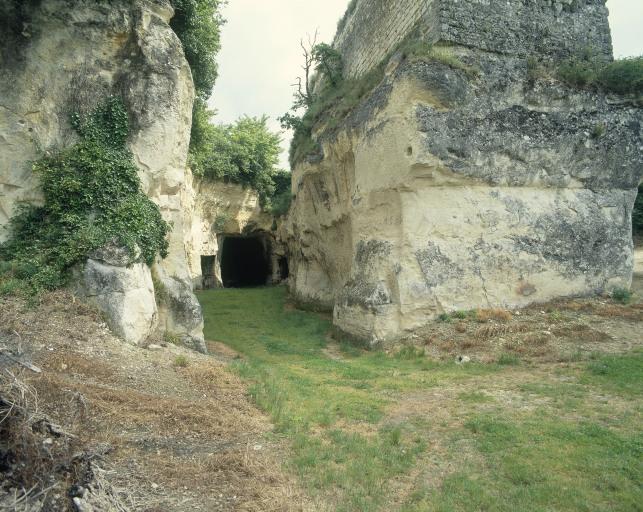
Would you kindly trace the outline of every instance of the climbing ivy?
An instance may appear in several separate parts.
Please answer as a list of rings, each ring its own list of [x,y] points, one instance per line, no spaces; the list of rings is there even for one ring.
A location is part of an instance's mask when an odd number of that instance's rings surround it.
[[[50,156],[46,156],[34,163],[33,170],[39,178],[44,196],[43,206],[21,206],[9,222],[9,239],[0,246],[0,268],[3,272],[0,280],[21,279],[33,293],[66,285],[71,267],[85,261],[91,252],[113,241],[128,249],[130,263],[144,262],[151,266],[157,255],[166,257],[168,246],[167,237],[170,227],[162,218],[158,207],[142,192],[140,182],[132,156],[125,144],[129,132],[127,111],[119,98],[111,97],[88,115],[73,114],[71,122],[81,139],[77,144]]]

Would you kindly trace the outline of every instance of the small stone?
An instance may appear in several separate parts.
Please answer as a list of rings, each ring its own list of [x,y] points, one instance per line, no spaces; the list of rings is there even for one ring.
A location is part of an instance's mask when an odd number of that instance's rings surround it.
[[[465,356],[461,355],[456,358],[456,364],[460,364],[469,363],[471,360],[469,356],[463,355]]]
[[[157,488],[158,490],[159,485],[155,483],[152,483],[151,485],[152,489],[156,490]]]
[[[160,350],[163,348],[159,345],[155,344],[151,344],[147,346],[148,350],[150,350],[155,351]]]

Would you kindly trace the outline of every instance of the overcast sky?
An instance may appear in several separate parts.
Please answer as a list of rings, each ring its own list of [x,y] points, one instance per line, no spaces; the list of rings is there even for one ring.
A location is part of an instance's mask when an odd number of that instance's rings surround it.
[[[319,41],[331,42],[335,32],[337,22],[344,12],[349,0],[230,0],[224,11],[224,16],[227,20],[222,32],[222,49],[219,55],[219,77],[210,104],[218,113],[214,120],[219,123],[229,123],[244,115],[259,116],[265,114],[270,117],[270,126],[276,131],[280,130],[277,117],[288,111],[292,102],[292,84],[300,73],[301,60],[300,38],[319,32]],[[643,55],[643,0],[608,0],[615,57]],[[287,160],[288,134],[284,134],[282,166],[288,168]]]

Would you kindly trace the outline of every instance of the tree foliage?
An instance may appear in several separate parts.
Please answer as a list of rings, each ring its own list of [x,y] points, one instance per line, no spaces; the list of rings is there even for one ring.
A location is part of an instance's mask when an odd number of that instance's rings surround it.
[[[211,94],[218,74],[216,56],[220,49],[220,36],[221,26],[224,21],[219,11],[223,2],[219,0],[171,0],[175,13],[169,24],[181,41],[186,58],[191,68],[195,87],[198,97],[206,101]]]
[[[226,3],[222,0],[171,0],[176,13],[169,23],[181,41],[186,58],[190,66],[196,93],[196,97],[193,108],[190,149],[191,158],[206,149],[202,147],[206,140],[210,115],[207,108],[207,101],[211,94],[218,75],[216,57],[221,47],[220,40],[221,27],[224,21],[220,13],[220,7]]]
[[[231,124],[215,125],[209,123],[203,124],[198,133],[199,140],[191,161],[195,175],[208,179],[229,181],[251,187],[257,191],[263,207],[270,210],[274,196],[278,193],[284,180],[282,173],[288,174],[288,191],[290,191],[289,173],[277,170],[281,140],[279,134],[271,132],[268,127],[266,116],[257,118],[245,116]]]
[[[312,127],[326,108],[330,106],[331,102],[344,96],[343,91],[351,88],[352,81],[343,80],[343,61],[340,53],[329,45],[324,43],[317,43],[316,34],[314,38],[308,40],[308,46],[304,45],[303,40],[300,44],[303,50],[304,62],[302,66],[304,77],[298,77],[291,110],[279,118],[283,128],[293,130],[293,138],[290,149],[290,164],[292,168],[306,154],[314,153],[318,148],[312,137]],[[317,73],[315,77],[311,78],[311,70],[313,66]],[[303,115],[298,112],[305,108]]]
[[[85,118],[75,113],[72,117],[72,124],[82,139],[77,144],[56,154],[42,158],[35,163],[33,169],[40,179],[44,198],[43,206],[22,206],[9,222],[9,239],[0,246],[0,260],[4,261],[4,274],[25,281],[32,291],[57,288],[65,284],[71,267],[86,260],[90,253],[112,241],[129,249],[130,262],[145,262],[150,266],[158,255],[166,257],[168,246],[167,237],[170,227],[162,218],[158,206],[148,199],[141,189],[137,168],[125,144],[129,129],[127,113],[120,98],[110,98]]]

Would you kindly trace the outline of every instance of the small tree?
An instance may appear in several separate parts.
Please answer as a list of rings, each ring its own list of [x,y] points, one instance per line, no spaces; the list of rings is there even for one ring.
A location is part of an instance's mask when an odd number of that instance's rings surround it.
[[[313,84],[312,70],[316,71],[322,79],[327,80],[330,87],[337,88],[343,80],[343,66],[341,54],[331,46],[325,43],[317,43],[318,32],[315,32],[314,38],[309,36],[307,45],[301,39],[300,44],[303,51],[304,62],[302,66],[304,76],[297,77],[297,83],[292,85],[296,88],[293,105],[290,111],[279,118],[283,129],[292,129],[296,131],[304,129],[303,120],[297,113],[301,108],[309,109],[317,99]]]
[[[333,88],[337,87],[342,82],[343,64],[341,54],[329,45],[325,43],[317,44],[313,49],[313,58],[316,65],[316,70],[322,74],[330,83]]]

